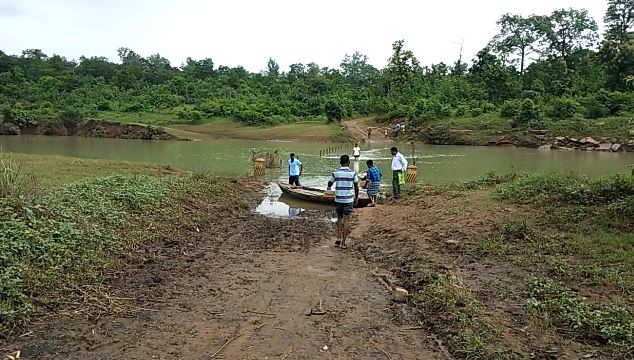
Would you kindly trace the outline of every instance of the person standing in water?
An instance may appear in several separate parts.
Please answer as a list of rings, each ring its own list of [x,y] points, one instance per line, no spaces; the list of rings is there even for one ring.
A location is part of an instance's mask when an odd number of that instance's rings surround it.
[[[291,152],[290,157],[288,162],[289,166],[289,185],[300,186],[300,177],[303,171],[303,165],[299,159],[295,159],[295,154]]]
[[[401,174],[405,174],[407,169],[408,163],[405,157],[400,153],[396,147],[392,147],[390,150],[393,157],[392,160],[391,168],[393,175],[392,181],[393,193],[393,197],[396,199],[400,198],[400,176],[404,176]]]
[[[334,183],[335,187],[335,201],[337,216],[337,232],[338,238],[335,244],[343,249],[347,249],[346,241],[347,237],[350,232],[349,226],[350,220],[354,205],[358,202],[359,196],[359,180],[357,175],[350,167],[350,159],[348,155],[342,155],[340,158],[340,168],[332,173],[327,189],[330,191]]]
[[[378,168],[374,165],[373,160],[367,160],[366,164],[368,168],[366,179],[367,183],[367,192],[371,202],[370,207],[375,206],[377,201],[382,174]]]
[[[361,150],[357,143],[355,143],[355,145],[353,149],[353,156],[355,159],[355,161],[358,161],[360,157],[360,154]]]

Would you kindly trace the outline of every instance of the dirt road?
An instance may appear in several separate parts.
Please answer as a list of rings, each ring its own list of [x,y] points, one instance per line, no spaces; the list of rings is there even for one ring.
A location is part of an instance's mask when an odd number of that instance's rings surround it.
[[[418,322],[407,305],[394,303],[389,293],[373,274],[374,268],[351,251],[333,247],[333,225],[327,212],[310,213],[296,219],[270,219],[251,213],[251,208],[239,206],[227,219],[214,214],[197,220],[197,229],[181,235],[181,239],[165,239],[163,251],[153,249],[137,263],[131,264],[108,284],[109,295],[94,293],[95,304],[130,304],[127,308],[136,311],[119,313],[105,312],[86,316],[80,311],[85,304],[32,324],[23,336],[0,345],[0,354],[5,355],[21,350],[21,358],[30,359],[306,359],[434,359],[446,358],[418,327]],[[197,211],[206,210],[196,203]],[[309,315],[312,309],[318,315]]]

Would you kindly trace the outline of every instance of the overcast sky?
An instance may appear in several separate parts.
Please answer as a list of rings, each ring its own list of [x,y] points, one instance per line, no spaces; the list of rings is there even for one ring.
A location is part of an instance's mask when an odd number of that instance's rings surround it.
[[[173,66],[180,66],[188,56],[197,59],[211,57],[217,65],[242,66],[252,71],[263,70],[269,57],[276,59],[284,71],[290,64],[315,62],[321,66],[338,67],[345,54],[359,51],[367,55],[374,66],[383,67],[391,53],[391,44],[397,39],[405,39],[406,48],[413,50],[421,63],[427,65],[440,62],[453,63],[459,55],[460,42],[464,40],[464,58],[470,61],[496,32],[496,22],[503,13],[532,14],[547,14],[556,8],[586,8],[601,27],[606,6],[606,0],[440,0],[312,0],[228,0],[224,1],[174,0],[0,0],[0,50],[10,54],[20,54],[23,49],[39,48],[49,55],[58,54],[75,60],[82,56],[104,56],[116,61],[118,47],[127,47],[144,56],[159,53],[170,60]]]

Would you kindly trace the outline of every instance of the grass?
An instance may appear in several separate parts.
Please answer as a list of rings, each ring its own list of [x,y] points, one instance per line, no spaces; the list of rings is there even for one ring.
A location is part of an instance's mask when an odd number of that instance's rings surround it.
[[[18,172],[4,172],[5,176],[9,174],[30,177],[42,187],[47,187],[64,184],[69,182],[86,179],[120,174],[135,175],[160,175],[176,173],[174,169],[160,166],[129,162],[78,158],[58,156],[9,153],[3,153],[0,158],[3,162],[17,168]]]
[[[98,119],[107,120],[125,123],[138,123],[150,125],[165,125],[186,123],[188,120],[182,120],[177,118],[176,114],[165,112],[150,112],[134,113],[112,112],[106,112],[99,114]]]
[[[532,315],[546,320],[553,319],[555,324],[563,326],[589,340],[594,340],[617,346],[632,344],[634,339],[634,318],[626,308],[614,305],[604,306],[593,306],[567,288],[551,280],[538,277],[533,277],[530,282],[528,293],[527,306]]]
[[[412,283],[413,304],[421,313],[421,319],[449,344],[449,349],[456,358],[471,359],[515,359],[547,356],[552,347],[564,347],[572,354],[596,353],[600,358],[627,358],[634,348],[634,177],[628,173],[590,178],[573,173],[508,174],[504,175],[488,174],[479,179],[459,184],[418,187],[408,197],[414,203],[424,194],[424,204],[441,204],[442,212],[460,224],[476,209],[487,214],[485,222],[475,219],[441,234],[440,238],[465,231],[464,227],[488,223],[479,230],[479,236],[458,237],[456,253],[444,246],[432,247],[438,240],[431,235],[420,252],[428,254],[431,248],[451,270],[442,270],[430,280]],[[525,338],[527,333],[532,334],[527,346],[516,346],[518,338]],[[513,312],[499,312],[512,307]]]
[[[237,122],[226,119],[216,119],[200,125],[180,125],[172,126],[172,128],[181,131],[185,131],[194,134],[198,134],[201,139],[226,138],[263,140],[296,140],[319,141],[327,141],[339,138],[344,136],[343,131],[334,124],[326,124],[321,121],[315,121],[301,122],[278,126],[270,127],[261,127],[245,126]]]
[[[0,336],[8,334],[16,327],[28,321],[30,315],[44,307],[55,308],[56,304],[65,302],[68,295],[84,284],[98,283],[110,271],[117,268],[127,249],[154,236],[153,223],[170,219],[176,222],[184,218],[184,199],[222,199],[231,179],[209,177],[201,174],[193,175],[179,172],[170,176],[155,176],[161,173],[160,169],[121,162],[108,162],[57,157],[4,154],[1,158],[3,166],[0,170],[0,236]],[[18,190],[31,185],[31,175],[23,174],[34,174],[47,185],[27,193]]]

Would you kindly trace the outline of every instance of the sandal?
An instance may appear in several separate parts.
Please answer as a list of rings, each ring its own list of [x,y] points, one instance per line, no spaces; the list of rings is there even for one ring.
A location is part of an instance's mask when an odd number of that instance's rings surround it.
[[[341,243],[341,242],[342,241],[338,240],[336,241],[335,242],[335,246],[339,247]]]

